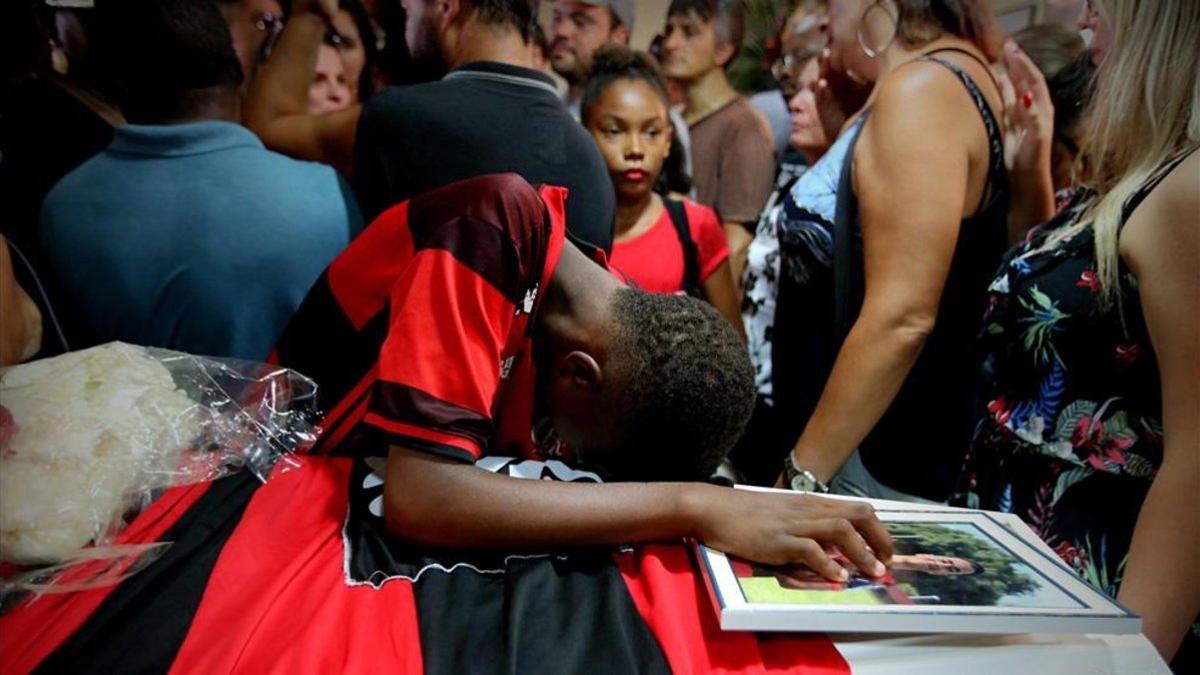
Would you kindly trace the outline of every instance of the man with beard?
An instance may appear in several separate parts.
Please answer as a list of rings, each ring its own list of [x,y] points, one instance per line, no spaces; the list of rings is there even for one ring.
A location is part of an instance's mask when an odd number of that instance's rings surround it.
[[[367,104],[324,115],[308,115],[307,94],[318,50],[337,8],[335,0],[300,0],[293,5],[293,12],[270,60],[265,64],[248,97],[244,121],[268,146],[293,156],[327,162],[353,177],[365,216],[370,219],[397,202],[459,180],[490,173],[515,172],[532,183],[559,185],[568,188],[567,223],[573,239],[591,247],[610,250],[616,201],[603,160],[587,132],[577,125],[562,105],[552,79],[532,68],[529,41],[536,18],[536,0],[401,0],[407,15],[405,38],[421,85],[386,90],[375,95]]]
[[[554,71],[566,80],[568,89],[565,100],[574,117],[578,120],[580,100],[591,70],[595,51],[606,44],[615,43],[628,46],[636,11],[635,3],[631,0],[555,0],[550,51],[550,58]]]

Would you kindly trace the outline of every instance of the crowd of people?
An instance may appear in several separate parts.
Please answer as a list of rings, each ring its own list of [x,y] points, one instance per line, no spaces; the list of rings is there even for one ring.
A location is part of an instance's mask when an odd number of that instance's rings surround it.
[[[22,0],[2,9],[9,30],[0,139],[5,246],[0,247],[0,363],[13,363],[112,341],[283,364],[316,378],[327,414],[315,453],[388,457],[383,516],[392,535],[438,549],[611,545],[692,536],[757,562],[803,561],[831,580],[848,574],[822,547],[834,546],[870,578],[884,575],[891,544],[869,507],[812,496],[825,493],[1001,510],[1018,514],[1081,576],[1142,615],[1145,635],[1181,673],[1200,657],[1200,154],[1200,6],[1193,0],[1085,0],[1077,26],[1038,25],[1004,37],[986,0],[798,0],[782,19],[770,68],[778,88],[751,99],[728,76],[747,29],[740,0],[673,0],[650,51],[629,47],[639,13],[633,0],[554,0],[552,22],[540,26],[537,1],[519,0],[95,0],[95,6]],[[488,454],[564,460],[612,484],[523,486],[471,466]],[[782,153],[760,99],[791,116]],[[789,488],[804,495],[722,491],[720,481]]]

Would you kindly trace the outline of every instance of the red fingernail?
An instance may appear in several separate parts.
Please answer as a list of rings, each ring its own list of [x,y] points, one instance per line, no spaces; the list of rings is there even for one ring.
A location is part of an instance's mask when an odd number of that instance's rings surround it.
[[[1030,108],[1033,103],[1033,93],[1027,91],[1022,94],[1021,101],[1025,108]]]

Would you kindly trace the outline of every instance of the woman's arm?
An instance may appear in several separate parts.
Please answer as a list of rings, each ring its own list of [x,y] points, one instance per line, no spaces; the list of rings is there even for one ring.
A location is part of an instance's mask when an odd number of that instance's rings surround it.
[[[1143,616],[1143,631],[1164,658],[1170,661],[1200,610],[1200,356],[1200,277],[1195,266],[1200,257],[1200,155],[1193,154],[1162,183],[1132,215],[1121,237],[1122,254],[1138,280],[1138,290],[1158,364],[1162,385],[1164,445],[1162,464],[1140,511],[1118,600]]]
[[[796,465],[826,482],[841,466],[891,404],[933,328],[968,197],[970,139],[980,136],[982,129],[969,98],[953,75],[937,64],[911,64],[883,83],[855,150],[854,189],[859,198],[864,248],[865,296],[861,312],[843,344],[821,398],[792,454]]]
[[[712,272],[702,283],[703,294],[707,301],[715,307],[734,327],[744,342],[745,334],[741,316],[741,300],[732,275],[730,263],[728,259]]]
[[[293,11],[272,54],[251,84],[243,109],[243,123],[258,135],[268,147],[293,157],[331,164],[345,176],[350,177],[353,169],[355,137],[362,106],[357,104],[346,109],[322,115],[308,114],[308,92],[313,79],[318,52],[329,26],[328,18],[338,11],[336,0],[301,0],[293,4]]]
[[[540,550],[639,543],[695,537],[712,547],[752,560],[770,563],[802,562],[833,580],[845,579],[845,570],[825,553],[822,544],[836,545],[860,569],[877,577],[886,572],[880,563],[891,560],[891,539],[868,504],[818,498],[797,494],[773,494],[719,487],[702,483],[632,483],[584,484],[520,479],[494,474],[473,466],[393,445],[389,456],[385,482],[384,517],[393,536],[418,545],[459,549]]]

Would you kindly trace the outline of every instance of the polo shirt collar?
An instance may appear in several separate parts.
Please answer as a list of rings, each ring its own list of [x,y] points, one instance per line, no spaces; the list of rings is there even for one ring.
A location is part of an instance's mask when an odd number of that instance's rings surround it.
[[[549,86],[557,92],[557,86],[553,78],[537,70],[503,63],[488,61],[475,61],[463,65],[451,71],[449,75],[456,73],[487,73],[529,80]]]
[[[126,124],[117,128],[108,151],[121,153],[157,156],[183,156],[200,154],[240,147],[263,149],[263,144],[251,131],[235,123],[215,120],[178,124],[154,125]]]

